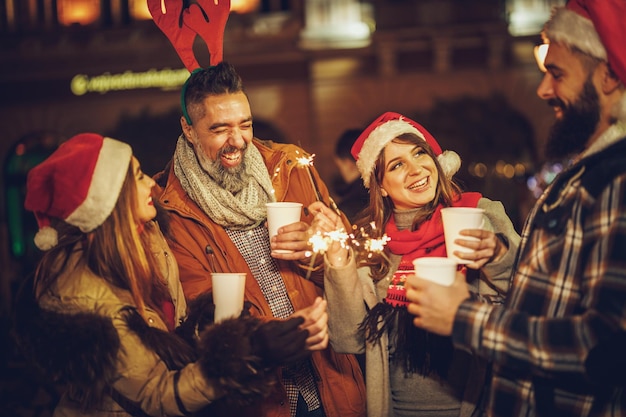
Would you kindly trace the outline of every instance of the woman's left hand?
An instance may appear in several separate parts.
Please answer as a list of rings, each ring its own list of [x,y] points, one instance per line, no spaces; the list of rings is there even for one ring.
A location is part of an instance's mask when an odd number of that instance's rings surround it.
[[[479,269],[489,262],[493,262],[498,260],[506,253],[507,248],[499,238],[491,231],[480,229],[465,229],[460,231],[461,236],[469,236],[476,239],[456,239],[454,243],[472,250],[472,252],[464,252],[456,251],[452,254],[462,259],[470,261],[467,267],[473,269]]]
[[[334,232],[345,232],[344,226],[341,217],[332,209],[318,201],[313,203],[308,207],[309,211],[314,217],[309,232],[312,236],[316,234],[323,235]],[[348,258],[348,250],[345,244],[332,240],[325,250],[325,255],[332,266],[343,266],[347,264]]]

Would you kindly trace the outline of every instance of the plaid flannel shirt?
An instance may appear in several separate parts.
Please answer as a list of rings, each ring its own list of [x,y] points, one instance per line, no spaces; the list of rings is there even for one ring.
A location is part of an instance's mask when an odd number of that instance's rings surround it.
[[[551,208],[559,211],[553,219],[553,228],[538,227],[537,223],[549,205],[545,202],[548,189],[535,206],[525,225],[509,292],[505,305],[497,306],[467,300],[458,309],[453,332],[453,340],[493,362],[493,374],[486,409],[486,415],[504,417],[545,415],[552,416],[626,416],[626,394],[623,386],[607,384],[591,379],[585,363],[591,351],[617,335],[623,338],[626,333],[626,173],[616,177],[595,199],[581,186],[580,177],[575,176],[565,184]],[[611,373],[612,358],[606,357],[604,372]]]

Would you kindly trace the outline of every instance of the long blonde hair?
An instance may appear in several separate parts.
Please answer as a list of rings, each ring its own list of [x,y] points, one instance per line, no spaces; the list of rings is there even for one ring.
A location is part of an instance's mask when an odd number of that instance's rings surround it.
[[[58,244],[44,255],[35,272],[36,297],[40,297],[58,278],[64,270],[72,253],[77,250],[82,250],[81,256],[86,264],[95,274],[116,286],[130,292],[139,313],[145,318],[146,306],[150,306],[162,315],[161,303],[167,295],[166,287],[146,240],[139,232],[135,204],[137,191],[132,166],[130,165],[119,196],[112,213],[99,227],[88,233],[83,233],[77,228],[61,221],[56,222],[55,227],[60,235]]]
[[[384,167],[386,162],[383,148],[376,159],[370,182],[370,203],[368,208],[362,212],[355,221],[358,240],[363,240],[367,237],[377,239],[384,235],[386,226],[393,213],[393,202],[389,196],[383,198],[381,186],[385,172]],[[402,144],[412,144],[421,146],[424,150],[433,160],[437,170],[439,179],[436,190],[434,199],[419,210],[414,218],[411,229],[413,231],[417,230],[422,223],[430,218],[439,204],[450,206],[454,200],[461,192],[460,186],[454,181],[446,176],[439,162],[430,145],[417,135],[413,133],[405,133],[395,138],[390,142]],[[377,282],[389,273],[389,250],[386,246],[382,253],[373,253],[362,251],[359,256],[360,265],[370,266],[372,278]]]

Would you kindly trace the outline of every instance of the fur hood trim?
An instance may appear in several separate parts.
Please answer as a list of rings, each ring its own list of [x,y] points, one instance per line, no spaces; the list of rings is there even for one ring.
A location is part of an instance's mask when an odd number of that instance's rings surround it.
[[[31,284],[25,286],[16,299],[14,334],[17,343],[28,361],[42,377],[65,387],[70,398],[79,403],[84,411],[95,408],[108,396],[115,396],[111,389],[112,382],[117,378],[117,357],[121,345],[119,335],[110,318],[89,312],[71,313],[62,313],[40,308],[33,295]],[[213,306],[211,298],[202,298],[203,303],[194,303],[193,318],[176,330],[187,329],[188,334],[180,334],[150,327],[134,308],[129,307],[123,312],[128,326],[140,339],[145,348],[155,352],[171,370],[179,370],[198,359],[205,377],[210,380],[218,380],[228,394],[223,400],[228,404],[246,406],[269,395],[278,381],[277,367],[268,367],[259,355],[255,353],[252,339],[255,331],[261,324],[260,319],[247,316],[223,322],[217,325],[212,324]]]
[[[252,317],[241,317],[237,319],[226,320],[217,325],[212,326],[202,333],[200,343],[201,358],[200,363],[203,372],[207,378],[217,379],[222,387],[227,390],[228,394],[224,399],[227,403],[242,407],[248,406],[269,396],[273,391],[279,382],[278,378],[277,367],[268,365],[256,352],[252,342],[255,332],[262,323],[259,319]]]
[[[68,395],[82,406],[84,411],[100,404],[116,374],[116,359],[120,344],[118,334],[110,319],[91,313],[66,314],[45,310],[39,307],[30,291],[23,289],[17,301],[14,331],[17,344],[27,360],[41,377],[66,387]]]

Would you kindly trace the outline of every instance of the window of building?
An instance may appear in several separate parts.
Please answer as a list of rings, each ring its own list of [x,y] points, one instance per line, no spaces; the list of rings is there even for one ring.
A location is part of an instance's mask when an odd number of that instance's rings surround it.
[[[101,0],[57,0],[57,10],[59,23],[64,26],[69,26],[77,24],[84,25],[94,24],[100,18]]]
[[[148,20],[152,19],[151,15],[148,8],[146,0],[129,0],[129,11],[130,15],[133,20]]]
[[[509,23],[509,32],[514,36],[536,35],[540,32],[544,24],[549,17],[551,9],[555,6],[561,6],[565,4],[565,0],[507,0],[507,12]]]

